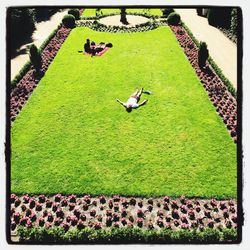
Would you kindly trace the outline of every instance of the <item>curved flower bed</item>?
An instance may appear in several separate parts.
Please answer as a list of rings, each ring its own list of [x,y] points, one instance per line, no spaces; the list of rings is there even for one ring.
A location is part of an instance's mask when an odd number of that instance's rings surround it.
[[[71,30],[62,26],[44,49],[42,53],[42,64],[41,73],[37,74],[32,65],[30,69],[11,91],[10,98],[10,118],[13,123],[16,117],[23,107],[31,94],[48,68],[48,67],[56,55],[61,46],[69,34]]]
[[[81,20],[76,22],[78,27],[88,27],[96,31],[105,32],[115,32],[113,33],[120,32],[143,32],[155,29],[164,24],[164,22],[150,21],[140,24],[138,24],[132,27],[120,26],[105,25],[95,20],[94,22],[90,21],[87,21]]]
[[[13,193],[10,200],[11,202],[11,208],[10,212],[11,218],[11,227],[12,233],[16,233],[17,226],[23,226],[27,228],[52,228],[59,227],[67,231],[71,228],[81,229],[86,228],[98,229],[113,228],[121,228],[126,227],[131,228],[154,229],[169,229],[173,230],[188,229],[196,229],[201,232],[206,228],[222,230],[226,228],[237,229],[237,204],[235,200],[197,199],[190,199],[183,197],[177,199],[173,199],[169,197],[153,198],[123,197],[116,195],[112,197],[103,196],[95,197],[88,195],[83,196],[69,195],[66,196],[59,194],[52,196],[38,195],[40,196],[31,196],[27,195],[19,196]]]
[[[235,143],[237,142],[237,101],[228,90],[223,82],[208,63],[205,69],[200,69],[198,63],[198,48],[182,26],[176,26],[170,25],[170,27],[174,33],[176,37],[184,51],[187,57],[194,69],[197,75],[200,79],[202,84],[206,90],[210,99],[223,121]]]

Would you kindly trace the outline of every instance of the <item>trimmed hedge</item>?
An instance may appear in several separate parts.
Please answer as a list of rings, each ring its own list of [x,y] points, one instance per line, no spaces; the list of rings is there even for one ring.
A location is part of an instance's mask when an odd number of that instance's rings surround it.
[[[114,243],[124,244],[129,243],[202,243],[237,242],[237,229],[227,229],[217,230],[208,228],[201,231],[197,230],[180,230],[174,231],[169,229],[155,230],[142,230],[138,228],[111,228],[110,230],[86,228],[80,230],[76,229],[72,230],[73,229],[66,230],[62,228],[46,228],[42,227],[38,228],[30,228],[18,227],[18,234],[20,237],[20,242],[33,243],[96,243]]]
[[[233,96],[236,100],[237,98],[237,92],[233,85],[232,84],[223,73],[221,69],[219,67],[211,57],[210,55],[208,58],[208,61],[211,66],[215,72],[220,78],[227,87],[229,91]],[[195,38],[190,29],[186,26],[184,22],[182,21],[181,25],[186,31],[190,37],[197,47],[199,47],[199,41]]]
[[[204,68],[206,64],[207,58],[208,60],[209,52],[207,48],[207,44],[206,43],[201,41],[199,45],[198,56],[198,63],[200,68]]]
[[[179,24],[181,19],[179,14],[175,12],[173,12],[169,14],[167,20],[168,24],[173,25],[177,25]]]
[[[63,25],[67,28],[71,28],[71,29],[75,27],[75,17],[73,15],[69,14],[68,14],[64,16],[62,20]]]
[[[167,9],[162,9],[163,16],[162,14],[162,16],[167,18],[169,15],[170,14],[174,12],[174,9],[172,8],[165,8]]]
[[[68,12],[68,14],[70,14],[74,16],[75,18],[75,20],[79,20],[80,18],[80,13],[79,9],[70,9]]]
[[[30,46],[29,53],[30,60],[37,72],[41,67],[42,63],[42,59],[41,54],[37,47],[35,47],[37,46],[33,44]]]

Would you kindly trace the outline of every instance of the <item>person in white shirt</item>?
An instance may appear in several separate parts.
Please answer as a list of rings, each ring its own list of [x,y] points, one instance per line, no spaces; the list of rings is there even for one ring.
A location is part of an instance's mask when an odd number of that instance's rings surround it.
[[[131,109],[136,109],[144,105],[148,102],[148,100],[144,100],[141,104],[139,104],[140,98],[143,92],[143,87],[139,92],[138,88],[129,98],[126,103],[123,102],[118,99],[116,99],[117,101],[118,102],[125,108],[127,112],[131,112],[133,110]]]

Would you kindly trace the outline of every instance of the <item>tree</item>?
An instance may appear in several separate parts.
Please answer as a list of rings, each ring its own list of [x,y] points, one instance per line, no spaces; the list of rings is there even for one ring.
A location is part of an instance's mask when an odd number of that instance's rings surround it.
[[[200,68],[204,68],[206,65],[206,60],[208,59],[209,53],[208,48],[207,50],[207,45],[206,43],[201,41],[199,45],[198,58],[198,63]]]

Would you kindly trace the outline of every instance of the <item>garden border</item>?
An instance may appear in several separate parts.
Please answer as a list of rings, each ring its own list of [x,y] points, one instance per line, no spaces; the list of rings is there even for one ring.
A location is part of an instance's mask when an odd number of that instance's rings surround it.
[[[211,102],[212,102],[218,114],[223,121],[230,135],[233,139],[236,144],[237,142],[237,101],[233,94],[230,92],[229,88],[220,77],[214,69],[210,63],[211,62],[215,64],[211,57],[210,58],[207,63],[205,69],[201,69],[198,64],[198,49],[197,45],[198,41],[191,33],[189,34],[188,32],[182,24],[178,25],[169,25],[176,38],[183,50],[194,70],[199,78],[201,83],[205,89]],[[220,68],[216,68],[217,70]]]
[[[53,59],[68,36],[71,30],[70,28],[65,28],[61,23],[48,37],[42,44],[39,49],[41,51],[42,61],[42,65],[41,70],[38,74],[29,60],[20,71],[22,72],[17,75],[17,79],[13,82],[11,82],[10,97],[10,116],[11,122],[15,122],[14,121],[21,110],[28,100],[31,94],[38,84],[44,75]],[[20,78],[19,82],[16,80]],[[22,73],[24,75],[21,77]]]

